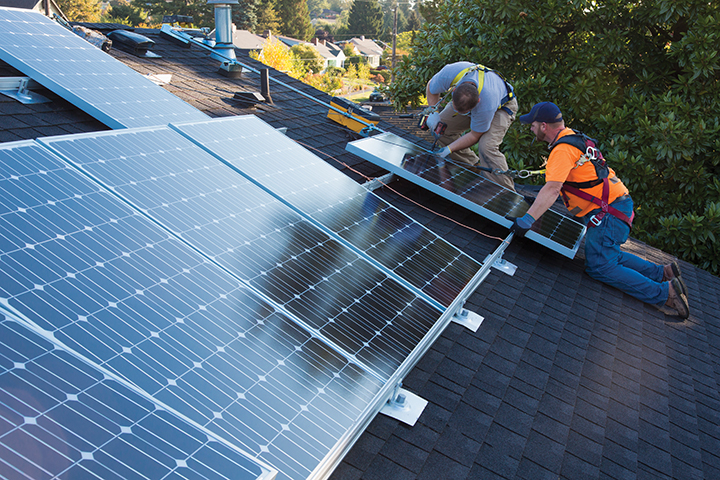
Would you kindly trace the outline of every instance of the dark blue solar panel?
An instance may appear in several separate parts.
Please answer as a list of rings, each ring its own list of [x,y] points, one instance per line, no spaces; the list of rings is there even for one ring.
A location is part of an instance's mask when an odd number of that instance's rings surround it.
[[[385,379],[390,377],[436,322],[441,312],[361,256],[324,233],[293,210],[241,176],[175,131],[165,128],[157,128],[59,137],[42,140],[72,161],[213,260],[297,317],[311,331],[315,331],[335,345],[350,358],[354,358]]]
[[[411,143],[393,134],[386,133],[372,137],[358,140],[348,143],[347,150],[391,172],[432,191],[501,225],[508,227],[512,224],[505,216],[518,217],[524,215],[529,207],[521,195],[485,179],[477,168],[457,164],[430,154]],[[579,247],[585,232],[585,226],[571,218],[551,210],[546,212],[527,234],[526,237],[570,258],[574,257]]]
[[[444,307],[449,306],[480,268],[476,262],[439,237],[423,227],[316,156],[253,116],[225,118],[191,124],[171,125],[180,131],[316,222]]]
[[[0,145],[0,303],[87,359],[90,365],[105,368],[135,385],[150,398],[163,403],[179,415],[279,469],[281,479],[306,478],[364,417],[383,386],[376,373],[368,372],[289,319],[284,313],[243,286],[242,282],[95,183],[87,179],[33,141]]]
[[[173,121],[203,120],[209,117],[183,101],[54,21],[36,11],[0,8],[0,58],[4,61],[97,119],[112,128],[165,125]]]
[[[0,478],[101,478],[105,479],[138,478],[258,479],[268,477],[269,471],[247,456],[200,428],[182,420],[134,389],[113,379],[25,326],[9,319],[0,310],[0,420]]]

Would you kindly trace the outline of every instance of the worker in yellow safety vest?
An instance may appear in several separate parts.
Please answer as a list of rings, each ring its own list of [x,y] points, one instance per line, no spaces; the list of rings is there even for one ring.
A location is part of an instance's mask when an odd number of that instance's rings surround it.
[[[488,179],[506,188],[514,190],[514,183],[510,176],[493,173],[508,170],[506,158],[499,148],[509,127],[514,120],[518,109],[518,105],[512,86],[498,73],[486,67],[469,62],[456,62],[445,66],[427,82],[426,92],[428,107],[427,126],[443,148],[436,153],[440,156],[483,168]],[[443,93],[452,91],[452,100],[440,111],[440,105]],[[479,156],[468,148],[477,143]]]

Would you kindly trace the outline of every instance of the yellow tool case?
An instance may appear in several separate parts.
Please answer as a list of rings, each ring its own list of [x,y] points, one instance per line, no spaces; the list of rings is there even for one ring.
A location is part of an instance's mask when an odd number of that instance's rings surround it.
[[[351,117],[343,114],[331,108],[328,112],[328,118],[347,127],[356,132],[360,132],[368,127],[367,123],[375,125],[380,121],[380,116],[373,112],[362,107],[361,106],[341,97],[333,97],[331,101],[330,105],[353,116]],[[362,120],[366,123],[355,120],[355,118]]]

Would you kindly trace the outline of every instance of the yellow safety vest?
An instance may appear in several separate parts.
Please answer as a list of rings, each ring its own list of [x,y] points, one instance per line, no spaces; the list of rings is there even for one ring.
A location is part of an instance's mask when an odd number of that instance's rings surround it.
[[[475,66],[464,69],[459,72],[453,80],[451,84],[451,88],[455,86],[466,74],[472,71],[478,71],[478,92],[481,92],[484,84],[484,77],[486,72],[494,72],[502,79],[506,86],[507,94],[501,101],[501,105],[497,108],[500,109],[515,97],[514,90],[505,80],[503,76],[497,72],[480,64],[476,64]]]

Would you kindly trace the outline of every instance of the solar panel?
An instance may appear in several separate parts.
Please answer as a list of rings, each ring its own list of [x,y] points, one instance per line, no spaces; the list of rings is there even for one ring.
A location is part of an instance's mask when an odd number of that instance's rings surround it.
[[[0,59],[9,64],[111,128],[121,128],[158,125],[165,125],[174,121],[204,120],[208,118],[205,114],[186,103],[54,21],[35,11],[22,9],[0,8]]]
[[[444,160],[391,133],[384,133],[379,135],[349,142],[345,149],[393,173],[452,201],[501,225],[509,228],[512,224],[505,216],[522,216],[527,212],[528,206],[521,195],[485,179],[478,169],[457,164],[450,160]],[[549,209],[526,235],[526,237],[570,258],[574,258],[586,230],[585,226],[578,222]]]
[[[219,480],[230,478],[242,480],[269,479],[274,473],[202,429],[181,420],[153,401],[122,382],[104,373],[31,329],[7,318],[0,309],[0,417],[4,420],[0,435],[0,477],[7,478],[196,478]]]
[[[55,137],[40,140],[51,148],[80,167],[215,262],[296,317],[299,322],[386,380],[396,371],[408,355],[433,326],[442,312],[378,268],[362,256],[331,237],[303,218],[296,212],[176,132],[165,127],[149,128]]]
[[[172,126],[242,173],[345,242],[418,290],[442,307],[447,307],[455,300],[480,268],[475,261],[448,243],[325,162],[254,116],[241,116]]]
[[[334,461],[378,403],[384,402],[387,384],[295,322],[279,308],[248,289],[238,279],[94,182],[92,182],[35,142],[17,142],[0,145],[0,306],[86,360],[90,369],[104,369],[134,385],[144,396],[164,405],[175,418],[205,430],[279,470],[278,479],[306,479],[312,471]],[[183,448],[184,437],[171,435],[161,438],[146,438],[158,449]],[[20,452],[19,457],[36,456],[12,437],[0,436],[0,448]],[[122,462],[134,462],[137,452],[124,445],[114,454]],[[0,354],[10,357],[12,344],[0,346]],[[61,437],[53,440],[62,447],[75,439]],[[121,402],[112,391],[103,401]],[[194,451],[215,455],[208,447]],[[66,370],[49,370],[64,378]],[[84,425],[97,423],[93,415]],[[143,157],[136,157],[136,166],[141,166]]]

